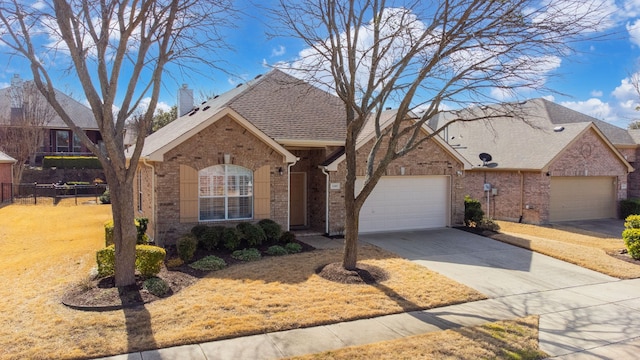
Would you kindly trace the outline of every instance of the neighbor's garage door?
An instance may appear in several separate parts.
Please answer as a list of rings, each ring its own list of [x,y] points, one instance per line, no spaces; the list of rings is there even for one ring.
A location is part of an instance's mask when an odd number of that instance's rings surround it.
[[[613,177],[551,177],[551,190],[550,221],[586,220],[590,219],[611,218],[616,217],[616,209],[615,182]]]
[[[450,193],[449,188],[449,176],[402,176],[400,177],[383,177],[366,200],[360,212],[360,232],[374,232],[444,227],[448,225]],[[356,184],[358,191],[362,188],[363,179],[358,178]]]

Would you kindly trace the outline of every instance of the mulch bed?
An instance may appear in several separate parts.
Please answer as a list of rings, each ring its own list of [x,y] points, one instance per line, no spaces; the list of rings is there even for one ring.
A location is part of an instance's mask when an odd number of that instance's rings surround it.
[[[386,280],[389,278],[389,274],[381,268],[366,264],[358,263],[356,269],[348,270],[343,267],[341,263],[331,263],[315,269],[317,274],[324,279],[343,284],[372,284],[381,282]]]
[[[62,298],[62,303],[74,309],[89,311],[110,311],[139,306],[160,299],[168,297],[191,285],[211,272],[192,269],[187,263],[170,269],[163,267],[157,277],[165,281],[171,290],[161,297],[155,295],[143,288],[144,277],[136,276],[136,284],[125,287],[116,287],[114,276],[103,278],[89,279],[79,284],[75,284],[66,291]],[[228,267],[243,262],[231,257],[231,251],[220,250],[212,251],[206,251],[198,248],[192,261],[198,260],[206,256],[213,255],[220,257],[225,261]],[[166,249],[167,253],[166,259],[177,258],[177,252],[174,245]],[[303,242],[295,241],[302,246],[302,252],[313,251],[314,247]],[[258,248],[265,257],[268,246]]]

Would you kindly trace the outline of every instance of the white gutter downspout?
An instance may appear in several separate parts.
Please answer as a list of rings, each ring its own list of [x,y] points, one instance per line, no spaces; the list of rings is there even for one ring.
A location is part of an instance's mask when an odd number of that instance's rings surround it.
[[[326,177],[326,186],[325,215],[325,225],[326,223],[325,229],[326,235],[330,235],[329,231],[330,227],[329,218],[329,197],[330,185],[329,180],[330,182],[330,176],[328,172],[326,171],[326,167],[322,167],[322,172]]]
[[[154,227],[154,233],[153,240],[155,241],[157,237],[156,235],[157,231],[156,213],[155,206],[155,167],[152,165],[147,163],[147,159],[142,157],[142,161],[144,165],[150,168],[151,168],[152,173],[151,174],[151,179],[152,183],[151,188],[151,212],[152,220]],[[164,244],[159,244],[162,245]]]
[[[291,197],[290,185],[290,181],[291,167],[295,165],[300,159],[299,157],[296,157],[296,160],[292,163],[288,164],[287,171],[287,185],[288,195],[287,197],[288,201],[287,216],[287,231],[290,231],[290,211],[291,213],[290,204],[291,200],[290,195]]]

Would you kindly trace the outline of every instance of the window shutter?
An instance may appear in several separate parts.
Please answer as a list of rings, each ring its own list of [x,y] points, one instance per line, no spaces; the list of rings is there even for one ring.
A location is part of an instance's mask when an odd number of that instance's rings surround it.
[[[185,165],[180,165],[180,222],[185,223],[198,222],[199,217],[198,214],[198,172],[197,170]]]
[[[265,219],[270,217],[270,171],[270,165],[264,165],[254,172],[254,219]]]

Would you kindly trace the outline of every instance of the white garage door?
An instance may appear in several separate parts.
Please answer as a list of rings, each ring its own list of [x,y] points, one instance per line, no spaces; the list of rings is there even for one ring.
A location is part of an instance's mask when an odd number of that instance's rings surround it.
[[[379,182],[365,202],[360,212],[360,233],[402,230],[424,229],[448,226],[450,193],[449,188],[449,176],[402,176],[400,177],[382,177]],[[363,179],[358,178],[356,182],[356,189],[362,189]]]
[[[550,221],[588,220],[589,219],[612,218],[616,217],[616,209],[615,182],[613,177],[551,177],[551,188]]]

